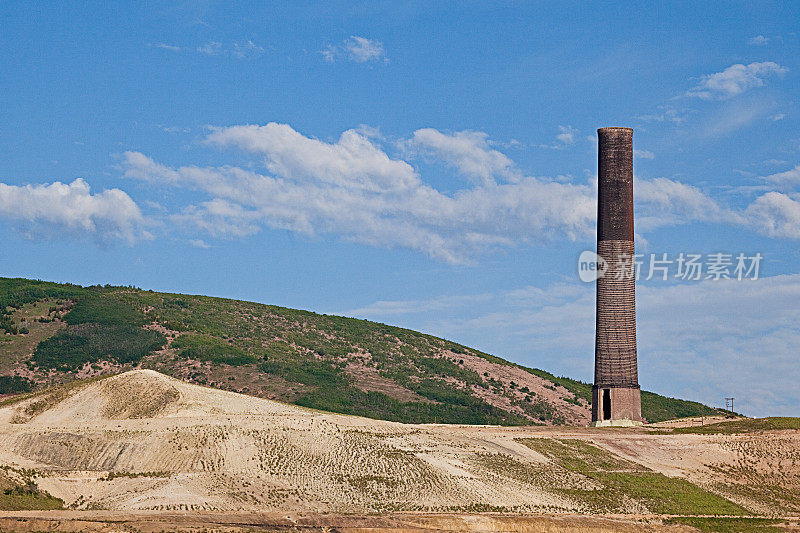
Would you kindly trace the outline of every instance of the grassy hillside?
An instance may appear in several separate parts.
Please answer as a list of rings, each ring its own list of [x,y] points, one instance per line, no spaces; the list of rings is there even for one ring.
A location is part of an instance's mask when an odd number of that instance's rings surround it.
[[[485,424],[580,424],[588,421],[591,385],[508,362],[503,359],[436,337],[378,323],[254,303],[201,296],[158,293],[130,287],[91,287],[0,277],[0,394],[19,394],[58,383],[140,367],[150,368],[196,383],[325,410],[397,421]],[[678,417],[717,414],[718,410],[703,405],[644,392],[642,398],[643,414],[650,422]]]

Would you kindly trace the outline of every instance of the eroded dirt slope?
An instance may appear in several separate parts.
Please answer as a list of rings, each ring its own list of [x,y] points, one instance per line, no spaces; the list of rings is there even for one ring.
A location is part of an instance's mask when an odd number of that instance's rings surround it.
[[[671,435],[650,433],[647,429],[609,431],[572,428],[411,425],[326,413],[273,401],[188,384],[149,370],[139,370],[34,396],[0,408],[0,466],[10,475],[25,473],[42,489],[75,510],[150,511],[244,511],[306,513],[429,512],[473,512],[626,513],[644,516],[681,513],[682,500],[656,497],[660,491],[679,494],[694,504],[687,514],[752,514],[779,515],[800,512],[796,502],[799,475],[795,459],[800,448],[797,431],[753,435]]]

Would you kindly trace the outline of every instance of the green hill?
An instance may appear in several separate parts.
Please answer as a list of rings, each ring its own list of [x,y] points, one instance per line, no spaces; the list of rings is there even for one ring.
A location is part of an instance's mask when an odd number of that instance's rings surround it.
[[[80,378],[120,372],[138,367],[150,368],[191,382],[330,411],[396,421],[483,424],[586,424],[589,418],[591,385],[536,369],[530,369],[444,339],[380,323],[228,299],[152,292],[132,287],[82,286],[21,279],[0,279],[0,394],[17,394]],[[685,416],[719,414],[719,410],[704,405],[643,392],[642,413],[650,422]]]

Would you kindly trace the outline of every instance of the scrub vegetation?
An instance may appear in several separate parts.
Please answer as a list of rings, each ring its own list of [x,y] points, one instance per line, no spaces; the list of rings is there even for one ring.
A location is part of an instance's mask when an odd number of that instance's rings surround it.
[[[698,426],[676,428],[671,431],[675,433],[712,434],[733,434],[750,433],[762,431],[793,430],[800,430],[800,418],[796,417],[766,417],[768,418],[752,419],[745,418]]]
[[[518,441],[548,458],[561,470],[588,479],[589,483],[581,483],[580,478],[571,485],[563,486],[560,490],[566,496],[586,503],[593,511],[612,512],[622,511],[618,507],[631,500],[643,503],[650,512],[666,514],[719,515],[732,516],[750,514],[746,509],[720,496],[706,491],[684,479],[668,477],[660,473],[654,472],[643,466],[621,458],[608,451],[582,440],[570,439],[523,438]]]
[[[313,408],[394,421],[513,425],[534,424],[580,424],[588,420],[591,385],[522,366],[441,338],[375,322],[228,299],[152,292],[133,287],[81,286],[20,279],[0,278],[0,310],[3,333],[0,345],[0,394],[17,394],[79,378],[119,372],[139,367],[154,369],[187,381],[279,400]],[[643,415],[650,421],[720,413],[705,405],[642,392]]]
[[[23,470],[15,470],[4,466],[0,471],[0,511],[35,510],[50,510],[63,508],[63,501],[40,490],[33,480],[31,471]]]

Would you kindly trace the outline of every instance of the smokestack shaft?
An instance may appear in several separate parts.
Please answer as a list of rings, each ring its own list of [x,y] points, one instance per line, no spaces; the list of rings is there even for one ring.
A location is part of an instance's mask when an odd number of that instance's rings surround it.
[[[597,299],[595,365],[595,379],[593,395],[593,422],[623,420],[640,423],[641,416],[636,347],[633,204],[633,131],[629,128],[600,128],[598,132],[599,149],[597,253],[607,262],[608,268],[604,276],[597,279]]]

